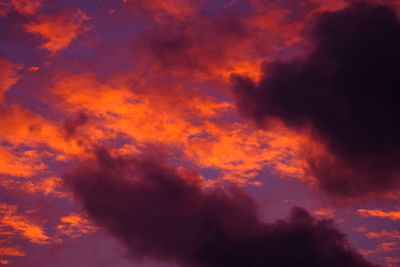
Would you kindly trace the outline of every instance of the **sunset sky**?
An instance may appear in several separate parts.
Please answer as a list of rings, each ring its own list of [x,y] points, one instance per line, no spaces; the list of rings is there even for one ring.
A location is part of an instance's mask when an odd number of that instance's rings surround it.
[[[99,266],[134,267],[348,267],[400,267],[400,0],[355,1],[343,0],[0,0],[0,265],[24,267],[95,267]]]

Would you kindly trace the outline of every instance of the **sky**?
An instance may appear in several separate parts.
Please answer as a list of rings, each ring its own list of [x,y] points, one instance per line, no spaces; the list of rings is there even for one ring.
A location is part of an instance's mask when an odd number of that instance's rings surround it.
[[[400,1],[303,0],[0,0],[0,265],[23,267],[69,266],[164,267],[269,267],[308,266],[345,267],[400,266],[400,105]]]

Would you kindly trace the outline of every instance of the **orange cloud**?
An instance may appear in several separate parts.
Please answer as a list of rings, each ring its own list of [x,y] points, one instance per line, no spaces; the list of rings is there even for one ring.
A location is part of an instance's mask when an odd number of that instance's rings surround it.
[[[4,239],[0,241],[0,264],[8,264],[12,262],[8,259],[4,259],[5,256],[5,258],[14,257],[20,257],[27,256],[25,252],[18,246],[16,246],[6,245],[7,241],[8,243],[7,239]]]
[[[81,33],[87,29],[82,25],[86,21],[90,19],[84,12],[79,9],[70,10],[66,10],[62,13],[58,15],[50,16],[41,16],[38,22],[33,22],[25,25],[25,30],[30,33],[39,35],[44,39],[44,43],[40,47],[54,53],[64,49],[69,46],[72,41]]]
[[[92,128],[90,136],[96,140],[105,136],[105,132],[107,132],[107,138],[111,138],[118,133],[124,133],[139,142],[157,142],[167,144],[178,144],[187,142],[188,138],[193,135],[201,133],[201,128],[188,120],[191,115],[202,117],[206,117],[215,114],[220,110],[226,109],[227,103],[215,103],[210,99],[205,98],[201,99],[195,96],[173,95],[169,96],[156,94],[152,94],[151,87],[148,94],[136,94],[125,85],[114,86],[99,82],[89,75],[71,76],[67,75],[56,80],[56,85],[51,91],[62,98],[62,102],[59,106],[67,111],[72,112],[83,110],[95,116],[99,119],[99,124],[97,128]],[[75,94],[76,88],[80,88],[80,94]]]
[[[370,255],[374,254],[391,252],[396,251],[400,249],[399,243],[395,242],[383,242],[376,247],[376,249],[366,250],[360,250],[361,254],[366,255]]]
[[[357,211],[361,216],[366,217],[373,217],[384,218],[389,219],[395,221],[400,220],[400,211],[390,211],[376,210],[358,209]]]
[[[26,239],[32,243],[41,244],[45,244],[49,242],[49,238],[46,234],[43,229],[40,225],[36,223],[31,221],[28,217],[17,213],[17,206],[8,204],[2,203],[0,205],[0,229],[11,229],[15,232],[19,233],[22,237]],[[7,230],[2,234],[7,233],[11,233]]]
[[[327,217],[333,217],[335,216],[334,211],[332,208],[320,208],[322,209],[315,210],[313,213],[316,215]]]
[[[26,253],[22,251],[19,247],[4,247],[0,246],[0,257],[9,256],[26,256]]]
[[[304,178],[307,174],[304,147],[310,147],[311,140],[305,135],[291,131],[278,124],[265,131],[261,131],[238,118],[234,105],[224,90],[232,73],[240,73],[257,80],[261,73],[260,64],[285,45],[289,46],[301,41],[302,22],[288,20],[289,10],[269,6],[248,16],[238,16],[238,25],[245,28],[243,32],[226,32],[214,29],[226,25],[236,25],[229,20],[219,22],[219,18],[203,19],[197,17],[199,1],[173,0],[131,0],[141,3],[158,23],[171,19],[174,24],[182,20],[189,21],[187,30],[190,47],[166,56],[166,61],[180,57],[182,69],[164,70],[158,61],[144,72],[120,74],[112,79],[97,80],[93,74],[55,74],[54,86],[48,90],[57,97],[46,103],[57,116],[43,116],[21,106],[9,104],[0,110],[0,174],[11,178],[1,177],[1,186],[26,193],[65,198],[69,197],[61,188],[61,179],[57,177],[42,177],[55,174],[57,166],[48,166],[43,162],[54,161],[67,161],[75,157],[81,159],[89,155],[85,150],[93,144],[116,146],[111,151],[123,154],[139,153],[149,145],[159,145],[169,151],[177,152],[173,159],[183,161],[198,168],[206,168],[218,171],[217,177],[207,177],[232,181],[238,184],[251,183],[257,185],[261,182],[254,179],[266,167],[272,168],[277,175]],[[42,38],[41,48],[56,53],[65,49],[87,29],[88,16],[80,9],[69,10],[57,15],[38,15],[25,25],[26,32]],[[0,204],[0,229],[2,235],[13,236],[17,234],[33,243],[46,244],[51,240],[42,225],[13,205]],[[96,230],[83,214],[73,213],[60,218],[55,238],[78,237]],[[11,88],[19,78],[16,65],[0,59],[0,97]],[[62,120],[80,112],[87,114],[88,122],[81,126],[71,138],[66,138]],[[26,15],[36,14],[43,2],[38,0],[10,0],[15,10]],[[26,69],[29,75],[40,77],[47,68],[61,63],[52,61],[53,57],[46,61],[47,66],[40,64]],[[342,1],[330,1],[314,0],[321,4],[318,12],[335,9]],[[0,256],[23,256],[17,247],[8,246],[0,249]],[[320,209],[313,213],[322,216],[335,216],[332,209]],[[138,66],[142,62],[149,63],[148,54],[137,57]],[[370,238],[389,237],[389,233],[370,233]],[[377,217],[400,218],[391,211]],[[315,144],[313,153],[325,153],[323,148]],[[396,246],[388,242],[379,249],[389,249]],[[362,216],[376,216],[361,209]],[[8,264],[8,259],[0,259],[0,264]],[[273,1],[253,0],[259,4]],[[210,96],[203,87],[213,91]],[[179,77],[178,83],[169,80]],[[233,36],[243,34],[244,38]],[[192,64],[198,69],[193,71]]]
[[[400,243],[394,241],[400,240],[400,232],[396,231],[383,231],[379,232],[370,232],[366,233],[367,238],[380,239],[384,239],[384,242],[380,243],[376,248],[377,249],[369,250],[363,250],[364,254],[369,255],[379,253],[384,253],[396,251],[400,249]]]
[[[39,0],[1,0],[0,3],[0,16],[4,16],[8,14],[8,13],[11,9],[15,9],[18,12],[25,15],[31,15],[35,14],[40,7],[43,1]]]
[[[85,149],[81,144],[79,140],[72,139],[66,140],[63,128],[37,114],[30,111],[19,106],[14,105],[4,109],[0,109],[2,115],[0,118],[0,127],[2,130],[0,133],[0,141],[11,144],[11,147],[0,148],[0,151],[5,159],[2,170],[5,171],[15,158],[19,158],[14,162],[26,162],[28,166],[23,166],[13,172],[19,171],[21,176],[29,176],[29,170],[44,170],[44,164],[37,161],[39,158],[52,155],[54,159],[62,161],[68,160],[70,155],[85,155]],[[24,151],[15,154],[14,149],[17,151]],[[12,158],[6,159],[7,155]],[[14,153],[13,157],[10,153]]]
[[[381,243],[378,247],[377,251],[380,252],[389,252],[400,249],[400,247],[399,247],[397,242],[383,242],[385,243]]]
[[[397,267],[400,265],[398,265],[400,262],[400,257],[385,257],[385,260],[388,265],[387,267]]]
[[[29,15],[35,14],[41,5],[42,4],[40,0],[11,0],[11,3],[16,10],[21,13]]]
[[[193,15],[196,13],[197,9],[195,3],[197,2],[190,0],[144,0],[143,3],[144,7],[148,9],[153,12],[156,20],[160,20],[163,16],[171,16],[178,19],[183,19]]]
[[[20,184],[20,190],[22,190],[29,193],[41,193],[45,195],[46,196],[51,195],[56,196],[62,198],[67,198],[68,196],[69,195],[61,190],[62,186],[62,179],[58,177],[49,177],[47,178],[41,179],[41,180],[37,182],[31,181],[27,181]]]
[[[26,150],[21,152],[17,152],[13,151],[8,147],[0,146],[0,174],[13,176],[26,177],[32,176],[41,171],[45,170],[48,167],[42,162],[36,150]]]
[[[228,122],[221,119],[223,115],[233,112],[232,104],[198,93],[194,94],[183,94],[181,90],[176,89],[171,86],[168,94],[163,93],[158,87],[144,81],[142,86],[147,89],[137,92],[120,81],[106,82],[99,83],[91,74],[75,75],[64,74],[57,77],[50,91],[60,98],[60,102],[56,106],[65,112],[84,112],[93,116],[93,123],[86,127],[86,135],[91,137],[91,142],[99,142],[122,135],[131,138],[131,150],[136,151],[138,147],[148,144],[159,144],[171,147],[183,152],[184,160],[188,160],[199,167],[216,169],[221,171],[222,176],[226,179],[242,183],[255,176],[266,166],[273,166],[278,174],[293,176],[300,175],[304,176],[303,167],[304,162],[299,157],[303,142],[310,142],[304,136],[289,131],[283,127],[277,127],[270,131],[257,130],[252,126],[245,123],[235,122]],[[77,89],[80,93],[76,94]]]
[[[37,180],[32,180],[34,179],[28,180],[18,180],[10,178],[2,177],[0,185],[7,189],[17,191],[21,191],[25,193],[34,194],[40,193],[46,196],[54,196],[60,198],[71,198],[70,195],[62,190],[62,182],[61,178],[55,177],[50,177]]]
[[[247,178],[251,178],[255,176],[267,165],[275,168],[276,171],[283,175],[290,175],[294,172],[300,171],[299,167],[293,166],[290,158],[295,156],[298,152],[299,145],[301,142],[301,137],[292,136],[287,132],[278,130],[268,132],[254,129],[250,126],[239,123],[225,124],[213,123],[205,123],[204,128],[207,135],[192,138],[191,141],[184,150],[186,156],[198,165],[202,167],[218,169],[222,171],[225,179],[240,181],[242,178],[244,183]]]
[[[94,226],[87,220],[85,215],[76,213],[73,213],[69,215],[61,218],[60,219],[61,224],[57,225],[58,233],[58,235],[63,235],[68,236],[72,238],[76,238],[81,236],[84,234],[92,233],[98,229]]]
[[[366,235],[367,237],[372,238],[383,238],[396,239],[400,239],[400,232],[398,231],[383,231],[379,232],[368,232]]]
[[[1,80],[0,87],[0,102],[2,102],[4,93],[8,90],[17,82],[18,78],[16,74],[16,66],[10,62],[0,58],[0,82]]]

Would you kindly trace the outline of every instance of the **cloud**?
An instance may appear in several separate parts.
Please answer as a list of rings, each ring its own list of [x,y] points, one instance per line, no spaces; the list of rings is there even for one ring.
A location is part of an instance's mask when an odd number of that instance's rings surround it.
[[[36,12],[40,7],[42,3],[41,4],[41,0],[11,0],[11,5],[19,12],[23,14],[30,15],[35,14]]]
[[[259,67],[262,58],[271,57],[302,40],[301,33],[304,27],[317,11],[306,10],[310,12],[308,15],[303,6],[292,2],[294,6],[282,5],[275,1],[232,1],[228,3],[218,2],[211,13],[205,1],[198,1],[200,5],[194,16],[189,16],[184,20],[170,17],[162,23],[155,23],[139,32],[135,39],[135,58],[143,57],[147,67],[176,75],[180,74],[185,77],[189,75],[199,79],[213,79],[225,82],[229,81],[229,76],[233,73],[243,73],[255,78],[259,77],[261,73]],[[299,10],[296,18],[289,18],[294,10]]]
[[[369,238],[381,238],[396,239],[400,239],[400,232],[398,231],[382,231],[380,232],[369,232],[365,235]]]
[[[2,247],[4,246],[0,247],[0,255],[1,257],[8,256],[26,256],[25,252],[23,252],[20,248],[16,247]]]
[[[235,68],[235,64],[245,64],[249,62],[254,63],[255,59],[249,52],[249,47],[253,41],[257,41],[254,37],[249,35],[249,30],[246,24],[246,19],[249,15],[243,12],[231,12],[219,13],[218,16],[201,17],[197,17],[189,22],[172,20],[162,24],[157,24],[140,32],[135,39],[135,50],[139,56],[146,55],[146,64],[151,63],[153,68],[176,74],[192,75],[205,78],[210,77],[222,77]]]
[[[387,262],[388,266],[389,267],[395,267],[399,264],[397,263],[400,263],[400,257],[385,257],[385,261]]]
[[[136,6],[140,6],[146,9],[151,12],[151,14],[156,21],[173,18],[176,19],[184,19],[190,16],[195,15],[197,10],[196,1],[190,0],[122,0],[126,3],[131,3]]]
[[[69,46],[72,41],[81,33],[85,30],[83,23],[90,19],[82,10],[78,9],[65,9],[61,13],[49,16],[39,16],[38,21],[29,23],[25,25],[25,30],[29,33],[38,35],[44,39],[44,41],[40,47],[54,53],[64,49]]]
[[[19,171],[24,172],[29,176],[28,170],[34,171],[44,169],[45,165],[41,157],[46,156],[53,155],[56,160],[66,160],[72,155],[78,155],[83,156],[85,150],[79,140],[71,139],[66,140],[65,135],[65,129],[62,127],[58,127],[57,122],[53,122],[30,110],[17,105],[10,105],[6,108],[0,108],[1,117],[0,118],[0,127],[2,130],[0,133],[0,138],[7,146],[0,149],[0,155],[3,159],[3,163],[0,166],[0,172],[10,173]],[[25,161],[26,167],[19,163],[15,169],[8,168],[13,161],[24,163]]]
[[[26,256],[26,253],[18,246],[4,246],[2,243],[0,246],[0,257],[2,258],[7,257],[21,257]],[[0,264],[8,264],[11,262],[8,260],[4,259],[0,259]]]
[[[100,149],[97,152],[97,162],[86,162],[74,171],[64,176],[65,183],[74,192],[75,196],[92,220],[118,238],[127,248],[132,258],[151,258],[157,260],[177,263],[183,266],[350,266],[372,266],[350,247],[344,234],[338,231],[331,220],[317,220],[302,208],[296,207],[292,209],[288,218],[271,223],[265,223],[260,220],[254,200],[244,192],[236,188],[225,190],[216,188],[205,191],[201,189],[200,179],[194,174],[190,176],[181,174],[179,170],[168,166],[153,157],[131,158],[112,157],[106,150]]]
[[[41,172],[47,169],[47,165],[41,162],[41,158],[38,152],[34,150],[14,151],[6,146],[0,146],[0,175],[8,175],[20,177],[29,177]]]
[[[46,196],[52,195],[53,196],[61,198],[67,198],[68,194],[64,192],[61,191],[62,185],[62,179],[58,177],[48,177],[42,179],[38,181],[31,180],[24,182],[25,181],[20,182],[16,182],[7,188],[11,188],[23,191],[30,194],[41,193]]]
[[[83,113],[79,113],[74,117],[76,118],[66,120],[64,123],[64,128],[66,135],[67,138],[74,136],[76,133],[77,129],[85,124],[86,124],[87,120],[88,120],[86,115]]]
[[[96,231],[96,227],[90,224],[90,222],[85,218],[87,217],[83,214],[73,213],[67,216],[61,217],[60,220],[60,224],[57,225],[58,234],[68,236],[72,238],[77,238],[83,235],[84,234],[92,233],[92,232]]]
[[[90,137],[91,141],[98,143],[124,134],[138,150],[147,145],[156,144],[169,147],[173,150],[182,150],[182,160],[189,161],[199,167],[218,170],[225,179],[235,180],[240,183],[245,183],[259,174],[266,164],[273,167],[281,174],[295,175],[301,168],[294,166],[292,159],[299,149],[301,143],[307,142],[302,137],[295,135],[289,131],[279,129],[269,132],[258,130],[250,125],[236,121],[228,121],[224,118],[235,111],[231,103],[204,94],[193,85],[192,90],[186,92],[179,84],[162,82],[152,77],[141,77],[131,89],[130,83],[111,81],[107,82],[98,80],[92,75],[86,74],[76,75],[67,74],[58,76],[54,80],[54,87],[50,89],[60,100],[56,106],[67,114],[84,112],[91,121],[82,126],[74,137],[79,139],[83,136]],[[68,120],[67,125],[73,126],[80,120],[78,118]],[[76,94],[77,87],[80,93]],[[164,90],[168,86],[168,91]]]
[[[400,113],[398,102],[400,81],[399,77],[400,61],[400,22],[394,10],[388,6],[360,2],[351,5],[344,10],[323,13],[319,18],[310,40],[314,47],[310,55],[287,62],[277,61],[263,64],[264,77],[258,82],[242,76],[233,76],[234,85],[233,90],[240,111],[263,127],[268,127],[268,120],[277,119],[282,121],[290,128],[300,131],[308,131],[315,140],[325,146],[325,152],[316,156],[312,154],[307,156],[307,172],[314,176],[320,187],[330,194],[351,197],[395,190],[399,183],[400,149],[398,117]]]
[[[395,221],[400,220],[400,211],[385,211],[377,209],[372,210],[364,209],[358,209],[357,212],[362,216],[367,217],[371,217],[386,218]]]
[[[1,79],[0,88],[0,104],[3,100],[3,96],[6,91],[7,91],[17,82],[18,78],[16,72],[16,66],[10,62],[1,58],[0,59],[0,81]]]
[[[335,211],[331,208],[323,208],[316,210],[312,213],[319,216],[331,217],[329,218],[335,217]]]
[[[39,244],[44,244],[48,243],[49,239],[42,227],[38,224],[34,222],[28,217],[18,213],[17,206],[4,203],[0,203],[0,228],[2,229],[2,233],[6,235],[7,231],[4,231],[4,228],[11,228],[15,232],[21,234],[22,237],[26,239],[32,243]]]

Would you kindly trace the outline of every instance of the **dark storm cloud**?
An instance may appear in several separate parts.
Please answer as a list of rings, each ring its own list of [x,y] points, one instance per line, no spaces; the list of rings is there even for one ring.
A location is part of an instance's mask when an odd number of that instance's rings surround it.
[[[357,196],[371,192],[387,192],[399,184],[400,154],[400,125],[399,121],[400,109],[400,22],[392,7],[367,3],[356,3],[341,11],[324,13],[320,17],[311,38],[314,45],[314,51],[305,58],[289,62],[273,62],[264,66],[265,77],[257,84],[245,77],[234,77],[234,91],[240,111],[261,125],[267,122],[269,118],[279,118],[290,127],[298,129],[311,125],[315,138],[326,144],[328,150],[334,157],[333,161],[323,158],[309,158],[309,169],[316,177],[322,188],[329,193],[350,196]]]
[[[86,162],[75,171],[64,177],[66,183],[89,216],[99,225],[103,227],[123,242],[133,258],[150,258],[162,261],[175,262],[182,266],[239,266],[273,266],[342,267],[373,266],[354,250],[349,245],[344,234],[338,231],[331,220],[317,220],[302,208],[297,207],[292,209],[288,218],[271,223],[265,223],[260,220],[254,200],[241,190],[234,188],[228,191],[221,189],[213,189],[205,191],[201,188],[196,174],[183,173],[152,158],[135,158],[127,159],[112,157],[106,150],[98,150],[97,155],[97,162]]]

